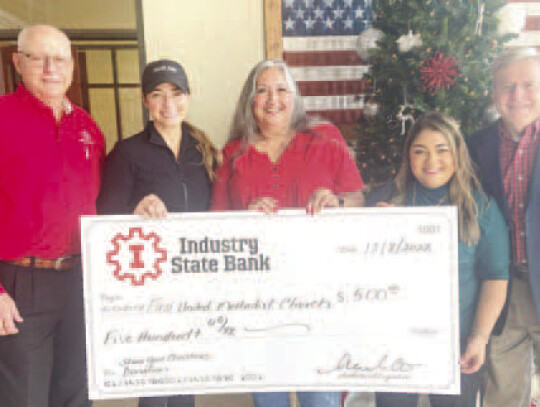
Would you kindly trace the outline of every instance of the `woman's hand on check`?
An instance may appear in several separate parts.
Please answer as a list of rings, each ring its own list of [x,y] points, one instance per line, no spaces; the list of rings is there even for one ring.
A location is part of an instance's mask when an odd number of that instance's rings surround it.
[[[376,204],[376,207],[393,207],[396,205],[387,202],[381,201]]]
[[[164,219],[167,215],[167,209],[165,205],[161,199],[153,194],[151,194],[144,197],[138,204],[134,211],[134,214],[141,215],[146,218],[157,219]]]
[[[325,188],[320,188],[315,190],[308,202],[306,208],[306,212],[312,215],[320,212],[323,208],[328,207],[335,207],[339,206],[339,200],[337,196],[329,189]]]
[[[278,202],[276,199],[269,197],[261,197],[256,199],[249,204],[247,208],[249,210],[261,211],[267,214],[271,214],[277,212],[278,206]]]

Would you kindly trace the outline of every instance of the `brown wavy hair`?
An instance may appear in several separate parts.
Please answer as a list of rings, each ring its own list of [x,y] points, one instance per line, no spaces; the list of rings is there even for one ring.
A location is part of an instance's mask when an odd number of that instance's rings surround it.
[[[420,117],[410,129],[406,138],[404,146],[402,163],[399,171],[394,181],[398,194],[392,199],[392,203],[399,205],[405,205],[406,197],[410,192],[415,180],[410,165],[410,153],[411,145],[421,132],[427,129],[441,133],[447,139],[452,156],[455,170],[454,174],[449,182],[448,196],[450,203],[458,207],[459,235],[460,239],[469,245],[477,243],[480,237],[480,230],[477,219],[478,213],[478,206],[474,197],[474,191],[482,192],[482,187],[476,175],[463,135],[460,130],[459,125],[455,120],[448,116],[439,112],[427,112]]]
[[[214,181],[215,177],[215,166],[220,163],[219,154],[218,150],[205,132],[188,122],[184,121],[186,128],[189,133],[194,139],[198,141],[196,148],[202,155],[202,161],[201,163],[205,168],[209,176],[210,180]]]

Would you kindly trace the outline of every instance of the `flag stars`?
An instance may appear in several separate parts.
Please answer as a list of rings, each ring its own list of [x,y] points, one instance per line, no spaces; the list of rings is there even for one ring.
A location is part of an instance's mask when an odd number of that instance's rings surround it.
[[[324,22],[326,28],[331,30],[332,28],[333,30],[333,24],[336,22],[333,20],[329,17],[328,16]]]
[[[332,8],[334,4],[334,1],[336,0],[324,0],[325,7],[330,8]]]
[[[333,10],[334,18],[335,19],[341,19],[343,17],[344,11],[338,6],[337,8]]]
[[[294,30],[296,22],[292,19],[289,17],[285,22],[285,29],[288,30]]]
[[[316,22],[316,20],[309,17],[303,22],[305,22],[306,28],[309,31],[313,29]]]
[[[348,35],[357,34],[364,29],[368,25],[372,18],[374,12],[368,6],[372,4],[372,0],[282,0],[283,8],[282,20],[283,34],[288,36],[305,35]]]
[[[354,20],[349,17],[343,21],[344,27],[346,29],[350,29],[352,30],[354,26]]]
[[[314,11],[315,18],[318,19],[322,20],[324,17],[324,11],[319,8],[321,7],[317,7]]]

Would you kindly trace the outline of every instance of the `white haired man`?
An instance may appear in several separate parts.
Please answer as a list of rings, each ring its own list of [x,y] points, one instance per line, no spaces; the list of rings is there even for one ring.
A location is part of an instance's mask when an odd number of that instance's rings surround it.
[[[80,262],[79,215],[95,213],[95,201],[99,190],[100,176],[104,153],[104,141],[102,133],[87,113],[70,102],[65,95],[72,81],[73,65],[70,42],[66,35],[54,27],[40,25],[22,29],[18,39],[18,52],[13,55],[13,62],[23,81],[14,93],[0,97],[0,406],[6,407],[80,407],[88,405],[86,391],[84,319],[82,293],[82,276]]]
[[[501,117],[498,121],[471,138],[469,145],[472,157],[476,161],[485,191],[494,196],[506,219],[510,234],[512,246],[511,280],[504,318],[500,320],[502,328],[500,335],[492,337],[489,343],[483,391],[483,407],[526,407],[530,405],[532,349],[540,349],[540,228],[540,150],[538,146],[540,139],[540,56],[534,48],[515,47],[505,49],[494,63],[492,92],[495,105]]]

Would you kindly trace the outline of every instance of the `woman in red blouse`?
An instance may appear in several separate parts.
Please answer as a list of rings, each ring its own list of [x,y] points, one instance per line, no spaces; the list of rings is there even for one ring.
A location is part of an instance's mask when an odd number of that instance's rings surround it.
[[[315,213],[326,207],[349,206],[361,206],[363,202],[363,182],[354,161],[342,136],[335,126],[312,117],[307,116],[298,89],[287,65],[281,61],[266,60],[256,65],[247,78],[237,105],[229,140],[223,151],[223,161],[216,171],[211,206],[212,210],[256,210],[272,213],[281,208],[292,208],[305,207],[308,213]],[[302,407],[338,407],[340,403],[340,392],[300,392],[298,398]],[[289,407],[288,393],[257,393],[253,395],[254,407]]]
[[[292,208],[305,207],[309,213],[317,212],[326,207],[349,206],[361,206],[363,182],[354,161],[342,136],[336,127],[319,119],[306,115],[302,100],[295,82],[287,65],[281,61],[266,60],[256,65],[247,78],[237,105],[228,143],[223,150],[223,161],[217,170],[211,205],[213,210],[239,210],[252,209],[270,213],[282,208]]]

